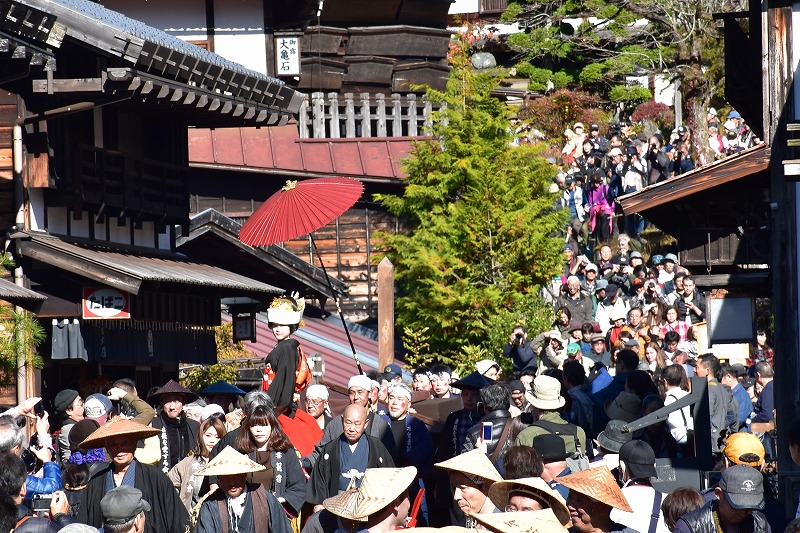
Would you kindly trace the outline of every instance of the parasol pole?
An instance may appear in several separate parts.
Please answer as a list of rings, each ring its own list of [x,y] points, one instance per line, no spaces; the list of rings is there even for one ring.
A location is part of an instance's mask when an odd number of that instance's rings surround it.
[[[319,252],[313,235],[309,232],[309,236],[315,253],[319,259],[324,275],[327,284],[331,292],[331,295],[335,304],[348,340],[349,344],[351,348],[353,357],[359,372],[362,376],[364,373],[359,360],[356,349],[353,342],[337,297],[327,272],[326,268]]]

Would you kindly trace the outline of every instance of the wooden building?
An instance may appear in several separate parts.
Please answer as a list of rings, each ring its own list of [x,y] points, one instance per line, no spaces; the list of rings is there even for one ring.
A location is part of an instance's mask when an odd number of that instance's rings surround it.
[[[0,171],[0,219],[17,262],[16,281],[40,298],[36,315],[48,332],[41,383],[31,379],[19,383],[18,396],[32,395],[40,383],[49,398],[62,388],[93,384],[123,376],[135,377],[141,391],[176,375],[178,362],[216,362],[213,327],[220,323],[222,298],[245,297],[264,302],[283,291],[267,275],[257,279],[189,258],[177,250],[177,238],[190,232],[190,193],[192,180],[186,131],[190,127],[265,126],[284,124],[299,111],[303,96],[276,79],[247,68],[87,0],[5,0],[0,3]],[[282,283],[293,276],[285,254],[273,273]],[[318,286],[319,274],[306,266],[300,284]]]

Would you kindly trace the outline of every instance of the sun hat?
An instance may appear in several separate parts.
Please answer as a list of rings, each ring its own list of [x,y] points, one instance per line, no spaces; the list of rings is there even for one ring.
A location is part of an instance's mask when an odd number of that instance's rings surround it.
[[[463,378],[453,382],[452,386],[459,389],[463,389],[480,390],[487,386],[495,383],[495,380],[493,380],[476,371],[474,371]]]
[[[568,327],[567,332],[571,333],[575,331],[581,330],[582,326],[583,323],[579,320],[571,320]]]
[[[418,470],[412,466],[403,468],[370,468],[366,469],[360,485],[357,489],[353,488],[323,501],[323,507],[333,514],[342,518],[359,521],[367,521],[370,516],[385,508],[404,492],[415,478]]]
[[[68,439],[70,451],[77,451],[84,440],[96,430],[98,429],[99,425],[96,421],[89,419],[85,419],[75,423],[69,430],[68,435]]]
[[[348,390],[353,387],[357,387],[369,391],[372,389],[372,380],[364,374],[358,374],[350,378],[348,382]]]
[[[151,510],[150,503],[143,499],[143,494],[139,489],[126,485],[122,485],[107,492],[102,498],[100,502],[100,507],[103,518],[104,525],[120,525],[124,524],[132,519],[142,512]]]
[[[488,371],[493,367],[500,369],[500,365],[496,362],[492,360],[485,359],[480,361],[475,364],[476,369],[480,374],[484,374]]]
[[[194,401],[198,398],[198,395],[194,393],[174,380],[171,380],[148,397],[148,400],[153,403],[161,404],[161,399],[164,395],[173,394],[178,394],[183,396],[183,403],[187,404]]]
[[[714,107],[710,107],[706,113],[714,116],[717,116],[717,111]]]
[[[583,123],[580,122],[576,122],[573,127],[573,131],[574,130],[578,128],[585,129]]]
[[[549,332],[549,340],[551,341],[555,340],[563,346],[565,343],[560,331],[557,329],[555,329]]]
[[[606,290],[609,284],[608,280],[602,279],[600,279],[595,282],[595,292],[599,290]]]
[[[597,444],[604,449],[614,453],[618,453],[623,445],[632,440],[633,436],[631,432],[623,432],[622,428],[628,423],[622,420],[610,420],[603,431],[599,433],[596,439]]]
[[[566,450],[566,444],[563,438],[555,434],[547,433],[534,436],[532,446],[541,456],[544,463],[550,463],[562,461],[571,456]]]
[[[629,258],[630,259],[636,258],[643,259],[642,253],[638,251],[634,251],[630,253]]]
[[[561,523],[552,509],[544,509],[534,511],[470,514],[470,516],[480,523],[487,527],[491,531],[495,531],[501,533],[528,533],[558,531],[565,531],[566,527]]]
[[[565,400],[561,395],[561,384],[559,380],[550,376],[543,375],[535,378],[533,384],[532,390],[526,393],[526,398],[530,404],[538,409],[552,410],[562,408],[565,404]]]
[[[558,482],[568,488],[585,495],[599,502],[626,512],[633,512],[628,502],[607,466],[603,465],[598,467],[591,468],[564,476],[558,478]]]
[[[729,120],[732,119],[741,119],[741,116],[739,112],[735,110],[733,110],[729,112],[727,117]]]
[[[300,325],[305,307],[305,299],[299,296],[298,292],[293,292],[291,297],[283,296],[274,298],[267,310],[268,322],[273,324],[284,325]]]
[[[221,394],[230,394],[243,395],[247,392],[223,380],[219,380],[200,391],[200,394],[206,395]]]
[[[592,335],[590,339],[590,343],[594,344],[596,342],[601,342],[599,341],[605,342],[605,336],[600,333],[597,333]]]
[[[733,465],[723,471],[719,486],[721,488],[726,499],[732,508],[737,509],[748,509],[763,510],[765,505],[764,499],[763,476],[759,471],[752,467],[744,465]]]
[[[84,450],[103,447],[106,438],[123,436],[139,441],[162,433],[159,429],[153,428],[132,420],[121,418],[116,418],[111,421],[99,427],[80,443],[79,449]]]
[[[740,432],[729,435],[722,451],[725,456],[731,463],[759,468],[762,465],[765,457],[765,449],[758,437],[751,433]],[[747,454],[751,454],[757,457],[757,460],[751,458],[746,461],[741,458]]]
[[[609,312],[609,321],[613,322],[617,320],[622,320],[626,319],[627,312],[624,308],[613,307]]]
[[[615,147],[611,149],[608,154],[611,157],[616,156],[620,156],[622,155],[622,151],[619,147]]]
[[[655,467],[655,454],[653,448],[646,442],[639,440],[632,440],[623,445],[619,451],[619,460],[624,461],[632,479],[654,478],[658,476]]]
[[[489,488],[489,498],[498,509],[504,509],[508,504],[512,493],[522,493],[528,496],[544,502],[555,514],[561,525],[565,526],[570,523],[570,513],[562,496],[551,488],[541,477],[528,477],[511,480],[506,480],[495,483]]]
[[[664,256],[663,261],[666,262],[668,261],[673,263],[677,263],[677,257],[674,253],[669,253]]]
[[[641,399],[634,394],[626,391],[621,391],[616,398],[606,400],[604,407],[605,412],[610,419],[615,419],[622,420],[626,422],[632,422],[641,417]]]
[[[446,470],[459,472],[465,475],[477,483],[481,484],[488,480],[491,481],[502,481],[502,477],[498,472],[486,454],[482,451],[478,449],[473,450],[463,453],[445,461],[435,464],[436,467]]]
[[[653,266],[660,265],[663,260],[663,255],[657,254],[651,256],[651,262]]]
[[[208,476],[232,475],[249,473],[261,471],[266,469],[266,467],[252,460],[246,455],[242,454],[229,445],[224,448],[218,455],[202,468],[196,471],[196,475]]]
[[[79,395],[78,391],[71,389],[66,389],[59,392],[55,397],[53,405],[55,413],[65,413],[67,409],[71,407],[75,400]]]

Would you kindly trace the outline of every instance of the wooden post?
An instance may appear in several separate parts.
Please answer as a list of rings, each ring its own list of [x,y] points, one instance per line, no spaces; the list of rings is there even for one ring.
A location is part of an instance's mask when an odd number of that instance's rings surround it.
[[[378,322],[379,368],[380,372],[388,365],[394,363],[394,266],[387,256],[378,265],[377,281],[378,303]]]

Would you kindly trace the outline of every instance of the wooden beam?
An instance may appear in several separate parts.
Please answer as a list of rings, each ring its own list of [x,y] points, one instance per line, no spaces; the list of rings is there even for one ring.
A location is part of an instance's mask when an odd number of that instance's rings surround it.
[[[394,267],[388,257],[384,257],[379,263],[377,277],[378,305],[378,337],[379,359],[379,370],[383,369],[388,365],[394,363]]]
[[[86,92],[103,92],[103,78],[78,78],[76,79],[53,79],[49,85],[48,80],[33,80],[33,93],[48,93],[48,87],[52,88],[52,93]]]

